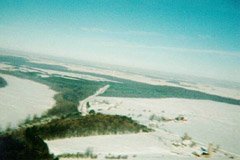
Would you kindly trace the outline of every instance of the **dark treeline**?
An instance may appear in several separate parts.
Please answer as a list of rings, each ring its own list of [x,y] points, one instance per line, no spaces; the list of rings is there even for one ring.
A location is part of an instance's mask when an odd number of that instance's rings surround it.
[[[28,129],[26,129],[23,133],[23,134],[17,136],[11,135],[1,135],[0,138],[0,160],[58,160],[53,155],[49,153],[49,150],[47,145],[39,136],[34,134]]]
[[[5,87],[7,84],[6,80],[1,77],[0,78],[0,88],[3,87]]]
[[[102,96],[113,97],[121,97],[142,98],[180,98],[193,99],[210,100],[218,102],[222,102],[236,105],[240,105],[240,100],[231,98],[214,95],[198,91],[183,88],[179,87],[167,86],[152,85],[143,83],[133,82],[130,82],[126,83],[113,83],[111,86]]]
[[[89,81],[80,79],[78,80],[68,79],[61,77],[54,76],[44,79],[46,84],[50,86],[54,90],[58,92],[58,94],[54,97],[56,101],[56,103],[54,107],[48,111],[47,115],[59,115],[71,113],[78,112],[77,108],[79,104],[79,101],[84,99],[93,94],[100,88],[105,84],[101,83],[97,83],[93,81]]]
[[[88,136],[93,135],[104,135],[108,134],[129,133],[147,132],[152,131],[145,126],[139,124],[130,118],[125,116],[113,115],[106,115],[97,113],[99,114],[83,116],[74,114],[70,116],[63,116],[59,119],[54,119],[50,122],[30,127],[28,129],[31,133],[40,137],[44,139],[54,139],[70,137]],[[21,127],[19,130],[16,130],[11,133],[13,135],[20,135],[24,133],[26,129]]]

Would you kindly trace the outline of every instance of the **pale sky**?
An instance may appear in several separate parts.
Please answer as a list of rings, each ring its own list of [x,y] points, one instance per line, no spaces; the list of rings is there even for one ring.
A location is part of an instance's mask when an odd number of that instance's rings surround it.
[[[70,1],[56,0],[37,0],[33,1],[29,0],[0,0],[0,47],[10,49],[41,53],[57,56],[61,56],[91,61],[134,67],[157,70],[167,72],[207,77],[235,81],[240,83],[240,2],[236,0],[203,0],[184,0],[180,1],[176,0],[118,0],[114,1],[108,0],[74,0]]]

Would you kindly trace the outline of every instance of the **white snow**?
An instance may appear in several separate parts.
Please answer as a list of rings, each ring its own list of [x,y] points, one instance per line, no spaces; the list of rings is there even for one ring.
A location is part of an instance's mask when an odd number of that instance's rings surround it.
[[[14,66],[3,63],[0,63],[0,66],[1,70],[13,70],[14,68]]]
[[[55,102],[53,98],[55,94],[54,90],[49,89],[49,87],[29,80],[23,79],[8,75],[0,74],[0,76],[4,78],[7,82],[8,84],[5,88],[0,88],[0,126],[4,128],[10,124],[11,124],[12,127],[16,127],[17,124],[21,121],[25,119],[28,115],[33,116],[34,114],[39,115],[51,108],[54,104]]]
[[[229,155],[234,155],[236,160],[240,153],[240,106],[205,100],[194,100],[173,98],[161,99],[126,98],[102,97],[98,96],[108,88],[106,86],[95,94],[80,102],[79,111],[86,109],[86,102],[90,102],[91,109],[93,109],[97,112],[108,114],[112,114],[125,115],[132,118],[142,124],[146,125],[155,130],[155,132],[134,134],[114,135],[80,137],[46,141],[52,153],[57,154],[84,152],[87,148],[92,147],[95,153],[99,155],[100,159],[110,153],[114,155],[129,155],[128,159],[148,159],[152,160],[167,159],[196,159],[191,152],[199,152],[201,146],[206,148],[209,143],[213,143],[214,146],[220,145],[221,152],[214,155],[211,159],[228,159]],[[15,125],[29,114],[40,114],[53,106],[54,102],[52,98],[55,93],[46,86],[27,80],[20,79],[15,77],[0,74],[8,82],[8,86],[4,88],[0,88],[0,125],[4,126],[10,122]],[[180,85],[168,82],[162,79],[152,78],[146,76],[124,72],[97,68],[80,65],[74,65],[60,64],[71,70],[84,72],[101,74],[135,81],[155,85],[163,85],[174,86],[201,91],[212,94],[240,99],[240,90],[224,88],[203,84],[193,84],[186,82],[181,82]],[[107,79],[83,74],[55,71],[51,70],[37,69],[42,72],[42,76],[46,76],[54,74],[71,78],[79,78],[96,81],[112,81]],[[188,142],[181,142],[181,137],[184,133],[188,133],[193,139],[197,143],[196,147],[189,147]],[[180,115],[184,117],[186,121],[178,121],[174,119]],[[160,119],[149,120],[150,116],[154,114]],[[12,68],[8,66],[2,66],[8,69]],[[163,122],[162,118],[170,120]],[[52,64],[59,64],[53,61]],[[31,70],[23,69],[25,71]],[[227,153],[227,155],[222,154]]]
[[[127,155],[129,160],[130,159],[142,160],[146,159],[150,160],[165,159],[163,160],[169,159],[173,160],[174,159],[195,159],[197,158],[191,154],[196,150],[200,150],[200,147],[193,147],[193,148],[181,146],[182,147],[174,147],[171,142],[177,141],[177,137],[166,132],[162,131],[156,131],[158,132],[133,134],[115,135],[92,136],[88,137],[80,137],[61,139],[49,141],[44,141],[49,145],[50,151],[56,155],[67,153],[79,153],[77,152],[83,153],[87,148],[91,148],[93,151],[93,153],[98,155],[98,159],[104,159],[105,156],[110,154],[115,156],[122,155],[120,156]],[[221,153],[213,155],[212,159],[228,159]]]
[[[83,152],[86,148],[91,147],[94,149],[94,153],[99,154],[103,157],[109,153],[116,155],[129,155],[127,156],[137,155],[137,159],[196,159],[191,153],[200,151],[200,147],[204,147],[206,148],[209,143],[213,143],[214,146],[219,145],[224,152],[237,156],[240,154],[240,145],[239,141],[240,137],[240,114],[240,106],[202,100],[193,100],[172,98],[164,99],[117,98],[109,97],[96,97],[95,100],[90,103],[92,109],[98,112],[109,114],[125,115],[131,117],[141,123],[155,129],[155,132],[135,134],[95,136],[71,138],[47,141],[51,152],[57,154]],[[195,147],[183,146],[189,143],[181,142],[181,137],[186,132],[198,145]],[[168,122],[151,120],[148,118],[153,114],[174,120]],[[221,151],[213,156],[211,159],[228,159]],[[173,119],[179,115],[185,116],[186,121],[178,121]],[[172,144],[180,144],[180,147],[177,147]]]
[[[117,114],[130,116],[141,123],[149,126],[149,119],[150,115],[155,114],[159,116],[170,118],[174,118],[179,115],[183,115],[187,118],[187,122],[174,122],[158,123],[159,127],[166,129],[171,132],[175,133],[182,136],[185,132],[192,136],[196,140],[205,143],[213,143],[220,146],[226,150],[236,153],[240,154],[240,141],[237,140],[240,139],[240,106],[216,102],[205,100],[199,100],[179,99],[175,98],[161,99],[119,98],[99,97],[95,100],[103,101],[103,100],[107,101],[109,105],[105,103],[91,104],[92,107],[97,110],[102,108],[101,112],[108,114]]]

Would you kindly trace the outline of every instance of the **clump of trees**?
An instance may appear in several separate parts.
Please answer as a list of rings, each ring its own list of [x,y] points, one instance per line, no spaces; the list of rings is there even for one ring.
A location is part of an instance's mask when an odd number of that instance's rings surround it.
[[[74,137],[94,135],[104,135],[108,134],[127,133],[147,132],[152,131],[145,126],[140,124],[130,118],[125,116],[113,115],[107,115],[96,113],[98,114],[90,114],[86,116],[82,116],[73,114],[72,115],[64,116],[58,119],[53,119],[52,121],[30,127],[28,129],[33,133],[44,139],[53,139],[69,137]],[[23,133],[24,128],[21,128],[12,133],[18,135]]]
[[[22,134],[17,136],[15,135],[8,135],[10,134],[2,135],[0,137],[0,159],[3,160],[26,160],[30,159],[39,160],[58,160],[53,155],[49,153],[49,150],[47,145],[39,136],[34,134],[31,129],[26,129]]]
[[[162,116],[157,116],[156,114],[152,114],[149,118],[149,120],[153,121],[154,120],[158,121],[159,122],[167,122],[172,121],[172,119]]]
[[[86,158],[93,159],[97,159],[97,155],[93,153],[93,149],[91,148],[87,148],[85,152],[83,153],[79,153],[79,152],[75,154],[72,154],[68,153],[59,155],[58,158]]]
[[[95,93],[95,92],[105,84],[101,83],[96,83],[96,82],[79,79],[79,80],[66,79],[62,77],[53,76],[51,77],[47,78],[43,81],[53,89],[59,93],[54,97],[56,101],[56,102],[55,106],[47,112],[47,115],[61,115],[71,113],[78,112],[78,109],[79,101],[84,99]]]
[[[105,159],[126,159],[129,157],[126,155],[113,155],[109,154],[105,156]]]
[[[0,88],[3,87],[5,87],[7,84],[7,82],[5,81],[6,80],[1,77],[0,78]]]

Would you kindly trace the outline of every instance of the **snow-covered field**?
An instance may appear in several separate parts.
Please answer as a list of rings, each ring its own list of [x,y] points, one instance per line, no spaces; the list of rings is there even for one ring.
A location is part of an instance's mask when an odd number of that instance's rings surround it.
[[[98,159],[105,159],[106,156],[111,155],[116,157],[120,155],[121,156],[127,156],[127,159],[140,160],[173,160],[178,159],[184,160],[186,159],[193,160],[197,158],[191,154],[191,153],[200,148],[194,146],[193,148],[182,146],[178,148],[171,145],[170,138],[177,141],[176,137],[169,135],[168,136],[169,139],[163,139],[167,137],[163,137],[166,133],[159,131],[158,132],[148,133],[131,134],[121,135],[108,135],[87,137],[78,138],[80,137],[72,138],[62,139],[51,141],[46,141],[51,151],[56,154],[84,152],[87,149],[92,149],[93,153],[98,155]],[[220,160],[229,159],[222,153],[217,153],[210,158],[213,159]]]
[[[33,116],[35,114],[39,115],[51,108],[54,104],[55,102],[53,98],[55,94],[54,90],[49,89],[49,87],[29,80],[23,79],[8,75],[0,74],[0,76],[4,78],[7,82],[8,84],[5,88],[0,88],[0,126],[3,127],[7,127],[10,123],[12,127],[15,127],[19,122],[23,120],[29,115]]]
[[[164,117],[172,119],[180,115],[182,115],[188,120],[183,122],[179,123],[172,122],[172,121],[164,123],[158,123],[160,128],[165,128],[170,131],[182,136],[186,131],[190,135],[195,139],[202,142],[207,143],[211,142],[215,144],[221,145],[222,148],[229,150],[236,153],[240,153],[240,142],[236,140],[240,138],[240,106],[204,100],[193,100],[172,98],[164,99],[145,99],[123,98],[118,98],[98,97],[94,103],[93,101],[92,107],[105,113],[110,114],[117,114],[130,116],[141,123],[147,125],[152,122],[149,121],[149,117],[153,114]]]
[[[206,149],[210,142],[215,147],[220,146],[220,149],[209,158],[214,159],[239,159],[240,151],[240,106],[217,102],[206,100],[196,100],[173,98],[157,99],[100,97],[97,90],[95,95],[91,96],[80,102],[79,106],[79,110],[85,109],[88,101],[91,107],[89,109],[93,109],[98,113],[124,115],[132,118],[140,123],[145,125],[155,130],[154,132],[133,134],[96,136],[70,138],[46,141],[51,152],[57,155],[67,153],[82,153],[88,148],[92,148],[94,153],[101,159],[110,154],[115,156],[122,155],[127,155],[129,159],[152,160],[167,159],[171,160],[176,159],[197,159],[193,152],[202,153],[202,147]],[[20,121],[25,119],[27,115],[40,114],[53,106],[54,102],[53,97],[55,93],[46,86],[32,81],[21,79],[11,76],[0,74],[8,82],[8,86],[0,89],[0,124],[2,127],[11,122],[14,127]],[[119,71],[103,69],[80,65],[60,64],[56,62],[48,62],[48,64],[53,64],[62,65],[73,71],[79,71],[107,75],[139,82],[155,85],[163,85],[174,86],[201,91],[207,93],[228,97],[240,99],[240,94],[239,90],[230,88],[224,88],[205,84],[182,82],[174,84],[163,79],[151,78],[146,76]],[[79,79],[85,79],[95,81],[112,81],[108,79],[82,74],[42,69],[38,69],[26,67],[21,67],[20,70],[25,72],[32,71],[39,71],[42,76],[57,75],[67,78]],[[182,140],[182,136],[186,133],[193,138],[190,140]],[[7,70],[16,70],[8,65],[0,66]],[[106,86],[103,92],[109,87]]]
[[[135,159],[177,159],[191,159],[195,158],[192,153],[200,151],[200,147],[206,147],[210,142],[215,146],[219,145],[221,149],[229,153],[233,153],[233,155],[240,155],[240,125],[240,107],[235,105],[202,100],[192,100],[172,98],[166,99],[146,99],[126,98],[98,97],[90,102],[91,108],[96,110],[98,112],[109,114],[116,114],[129,116],[143,124],[155,129],[156,132],[124,135],[113,135],[71,138],[58,140],[47,141],[51,152],[57,154],[83,152],[89,147],[93,148],[95,154],[99,154],[103,157],[109,153],[116,155],[128,155],[129,157],[136,155]],[[185,132],[198,144],[194,147],[191,147],[182,145],[178,146],[181,141],[181,136],[183,136]],[[221,152],[211,157],[214,159],[227,159],[228,157]],[[150,120],[150,116],[154,114],[159,118],[164,117],[165,121],[156,119]],[[184,117],[184,121],[178,121],[174,119],[180,116]]]
[[[221,96],[233,98],[240,99],[240,94],[239,89],[237,89],[222,87],[212,85],[201,83],[180,82],[179,84],[171,83],[164,79],[160,78],[154,78],[147,76],[139,74],[125,72],[123,71],[115,71],[117,70],[99,68],[83,65],[77,64],[79,65],[73,64],[59,63],[59,62],[48,60],[50,61],[43,61],[39,60],[38,59],[38,63],[45,63],[55,65],[60,65],[65,67],[73,71],[79,71],[83,72],[100,74],[110,76],[116,77],[120,78],[148,84],[155,85],[164,85],[171,86],[180,87],[188,89],[195,90],[211,94],[213,94]],[[101,81],[108,81],[110,80],[102,79],[95,78],[96,80]],[[71,76],[76,77],[76,75],[68,75]],[[78,78],[84,78],[84,76],[80,77]],[[37,61],[34,61],[30,60],[33,62],[37,62]],[[92,77],[90,77],[91,81]]]

